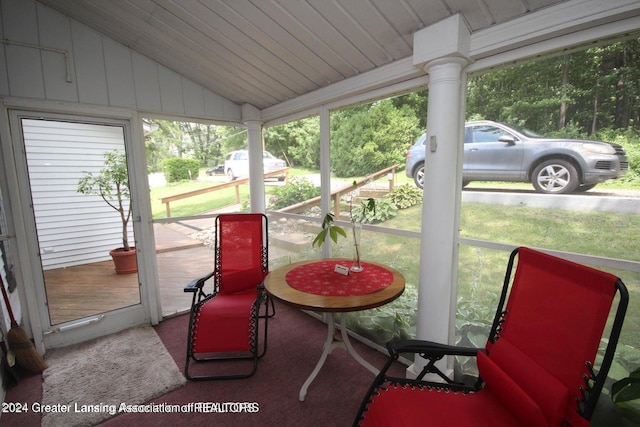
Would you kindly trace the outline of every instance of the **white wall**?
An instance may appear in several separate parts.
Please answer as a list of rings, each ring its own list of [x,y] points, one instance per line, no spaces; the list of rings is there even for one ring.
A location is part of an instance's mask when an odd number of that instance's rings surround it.
[[[78,194],[77,189],[78,181],[88,172],[97,173],[103,168],[105,153],[116,149],[124,151],[124,128],[120,126],[33,119],[23,119],[22,123],[31,188],[33,206],[36,216],[41,259],[44,270],[102,261],[110,259],[108,251],[122,246],[120,214],[107,205],[100,196]],[[129,226],[130,244],[133,245],[130,219]]]
[[[238,123],[241,119],[241,107],[95,31],[33,0],[0,0],[0,94],[6,106],[17,105],[23,110],[32,104],[38,109],[45,101],[47,109],[64,113],[68,105],[83,105],[90,114],[109,114],[109,108],[153,115]],[[76,192],[78,173],[62,172],[53,165],[63,160],[91,166],[101,162],[105,147],[91,135],[83,135],[84,140],[79,142],[64,137],[58,130],[49,129],[56,136],[48,137],[35,136],[33,153],[28,156],[29,168],[33,181],[33,202],[39,216],[40,253],[45,268],[64,267],[86,262],[108,259],[106,248],[121,247],[119,219],[117,213],[100,201],[87,205]],[[95,249],[88,253],[79,248],[87,241],[95,239]],[[138,146],[144,143],[142,136],[134,133],[130,142]],[[85,228],[92,228],[95,236],[83,236]],[[88,225],[88,216],[103,223]],[[68,228],[70,218],[77,224],[72,231]],[[25,138],[30,137],[41,130],[31,129]]]
[[[146,112],[236,122],[241,121],[241,107],[135,52],[105,36],[32,0],[0,0],[0,38],[5,41],[0,44],[0,96],[20,97],[45,100],[75,102],[105,106],[120,107]],[[68,53],[68,65],[64,60]]]

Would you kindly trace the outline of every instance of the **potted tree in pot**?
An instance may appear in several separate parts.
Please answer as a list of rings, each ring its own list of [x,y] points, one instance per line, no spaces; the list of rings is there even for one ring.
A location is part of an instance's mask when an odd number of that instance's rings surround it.
[[[128,274],[137,272],[135,247],[130,247],[128,239],[128,223],[132,215],[132,203],[130,199],[130,193],[125,151],[116,149],[104,154],[104,167],[98,173],[86,172],[84,177],[78,183],[77,192],[87,195],[99,195],[108,205],[119,213],[122,226],[122,247],[117,248],[110,251],[116,270],[117,274]]]

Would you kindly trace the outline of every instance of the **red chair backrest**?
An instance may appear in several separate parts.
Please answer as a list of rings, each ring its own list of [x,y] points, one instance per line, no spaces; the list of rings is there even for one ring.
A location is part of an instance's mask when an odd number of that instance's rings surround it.
[[[579,387],[585,385],[583,375],[591,376],[585,362],[594,362],[615,294],[617,276],[526,248],[519,248],[517,267],[506,308],[502,328],[495,343],[486,345],[491,359],[512,377],[516,377],[522,388],[542,406],[541,400],[549,400],[550,390],[549,385],[542,385],[540,372],[544,376],[548,373],[557,380],[557,394],[569,393],[567,412],[575,410],[575,399],[580,397]],[[551,409],[557,412],[560,408]],[[554,402],[548,401],[552,407]]]
[[[216,228],[216,270],[219,275],[219,293],[234,293],[258,286],[267,274],[267,267],[265,262],[266,248],[266,240],[265,220],[263,214],[243,214],[222,214],[217,217]]]

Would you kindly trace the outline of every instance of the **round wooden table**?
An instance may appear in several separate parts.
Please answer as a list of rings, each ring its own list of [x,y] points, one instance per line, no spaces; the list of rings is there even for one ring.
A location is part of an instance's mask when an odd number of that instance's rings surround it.
[[[321,356],[316,366],[301,388],[299,395],[300,402],[305,399],[308,388],[322,367],[328,355],[335,348],[342,348],[349,352],[354,359],[376,375],[379,371],[360,356],[353,348],[350,342],[346,327],[346,315],[342,315],[340,321],[341,340],[335,337],[335,314],[369,309],[381,306],[394,300],[400,296],[404,290],[405,280],[402,274],[394,269],[380,264],[368,262],[363,263],[365,270],[368,264],[374,267],[376,271],[383,271],[390,283],[384,283],[382,288],[373,292],[353,294],[346,289],[345,295],[324,295],[314,292],[307,292],[294,288],[287,281],[287,275],[294,270],[298,272],[297,281],[304,276],[304,268],[316,269],[320,266],[324,267],[327,263],[344,265],[348,268],[351,264],[351,260],[341,259],[321,259],[323,260],[303,261],[283,266],[269,273],[264,282],[266,290],[270,296],[286,304],[305,310],[330,313],[327,317],[328,332]],[[351,272],[348,277],[330,269],[322,276],[322,280],[334,287],[347,286],[355,279],[367,277],[365,272],[364,276],[353,277],[364,274]],[[309,280],[318,280],[317,275],[309,274]]]

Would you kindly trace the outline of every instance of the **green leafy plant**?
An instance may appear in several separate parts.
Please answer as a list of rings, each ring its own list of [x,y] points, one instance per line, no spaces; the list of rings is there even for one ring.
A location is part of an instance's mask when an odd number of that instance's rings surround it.
[[[415,337],[416,330],[415,307],[417,296],[417,290],[415,286],[407,286],[401,296],[391,304],[383,306],[374,309],[348,313],[347,324],[348,329],[383,345],[389,341],[410,339]]]
[[[485,344],[491,328],[494,312],[494,307],[489,307],[485,301],[477,301],[475,291],[470,299],[458,298],[456,317],[455,345],[463,347],[469,347],[482,348]],[[475,358],[460,356],[456,356],[455,366],[456,374],[465,377],[476,377],[478,374]]]
[[[104,167],[98,173],[86,172],[84,177],[78,181],[77,192],[86,195],[99,195],[108,205],[119,213],[122,224],[122,242],[123,250],[127,251],[131,250],[128,240],[128,223],[132,214],[132,202],[130,198],[129,180],[127,171],[125,151],[116,149],[104,154]],[[129,201],[128,206],[125,206],[127,200]]]
[[[394,187],[394,188],[388,195],[389,200],[399,209],[405,209],[418,204],[422,203],[423,195],[422,190],[415,186],[407,184],[402,184],[404,185]]]
[[[640,399],[640,367],[630,373],[629,376],[613,383],[611,390],[611,396],[614,403],[618,404],[633,401]]]
[[[397,214],[397,208],[394,203],[387,199],[374,199],[370,198],[353,207],[351,211],[351,219],[353,223],[358,223],[367,224],[384,221],[393,217]]]
[[[319,189],[313,185],[313,183],[304,178],[292,177],[286,185],[275,189],[269,199],[269,208],[273,210],[279,209],[299,203],[305,200],[311,199],[319,195]]]
[[[312,241],[312,246],[316,246],[321,247],[328,235],[334,243],[337,243],[339,236],[347,237],[346,233],[342,227],[333,224],[334,220],[334,216],[328,212],[324,218],[322,224],[322,229],[315,238],[313,242]]]
[[[166,181],[170,183],[183,181],[184,180],[192,180],[197,178],[199,173],[199,161],[195,159],[188,159],[173,157],[162,161]]]
[[[322,224],[322,228],[312,243],[312,247],[317,245],[320,248],[328,236],[332,239],[334,243],[337,243],[339,236],[347,237],[346,233],[342,227],[333,224],[335,219],[332,213],[327,213],[324,218]],[[359,219],[370,213],[375,213],[376,209],[376,200],[372,198],[369,198],[361,202],[360,207],[361,213]],[[349,200],[350,212],[350,217],[352,224],[362,221],[357,221],[353,211],[357,209],[351,205],[355,197],[351,196]],[[355,227],[352,227],[354,240],[355,243],[356,236]],[[356,183],[354,180],[353,185],[354,189],[358,188]]]

